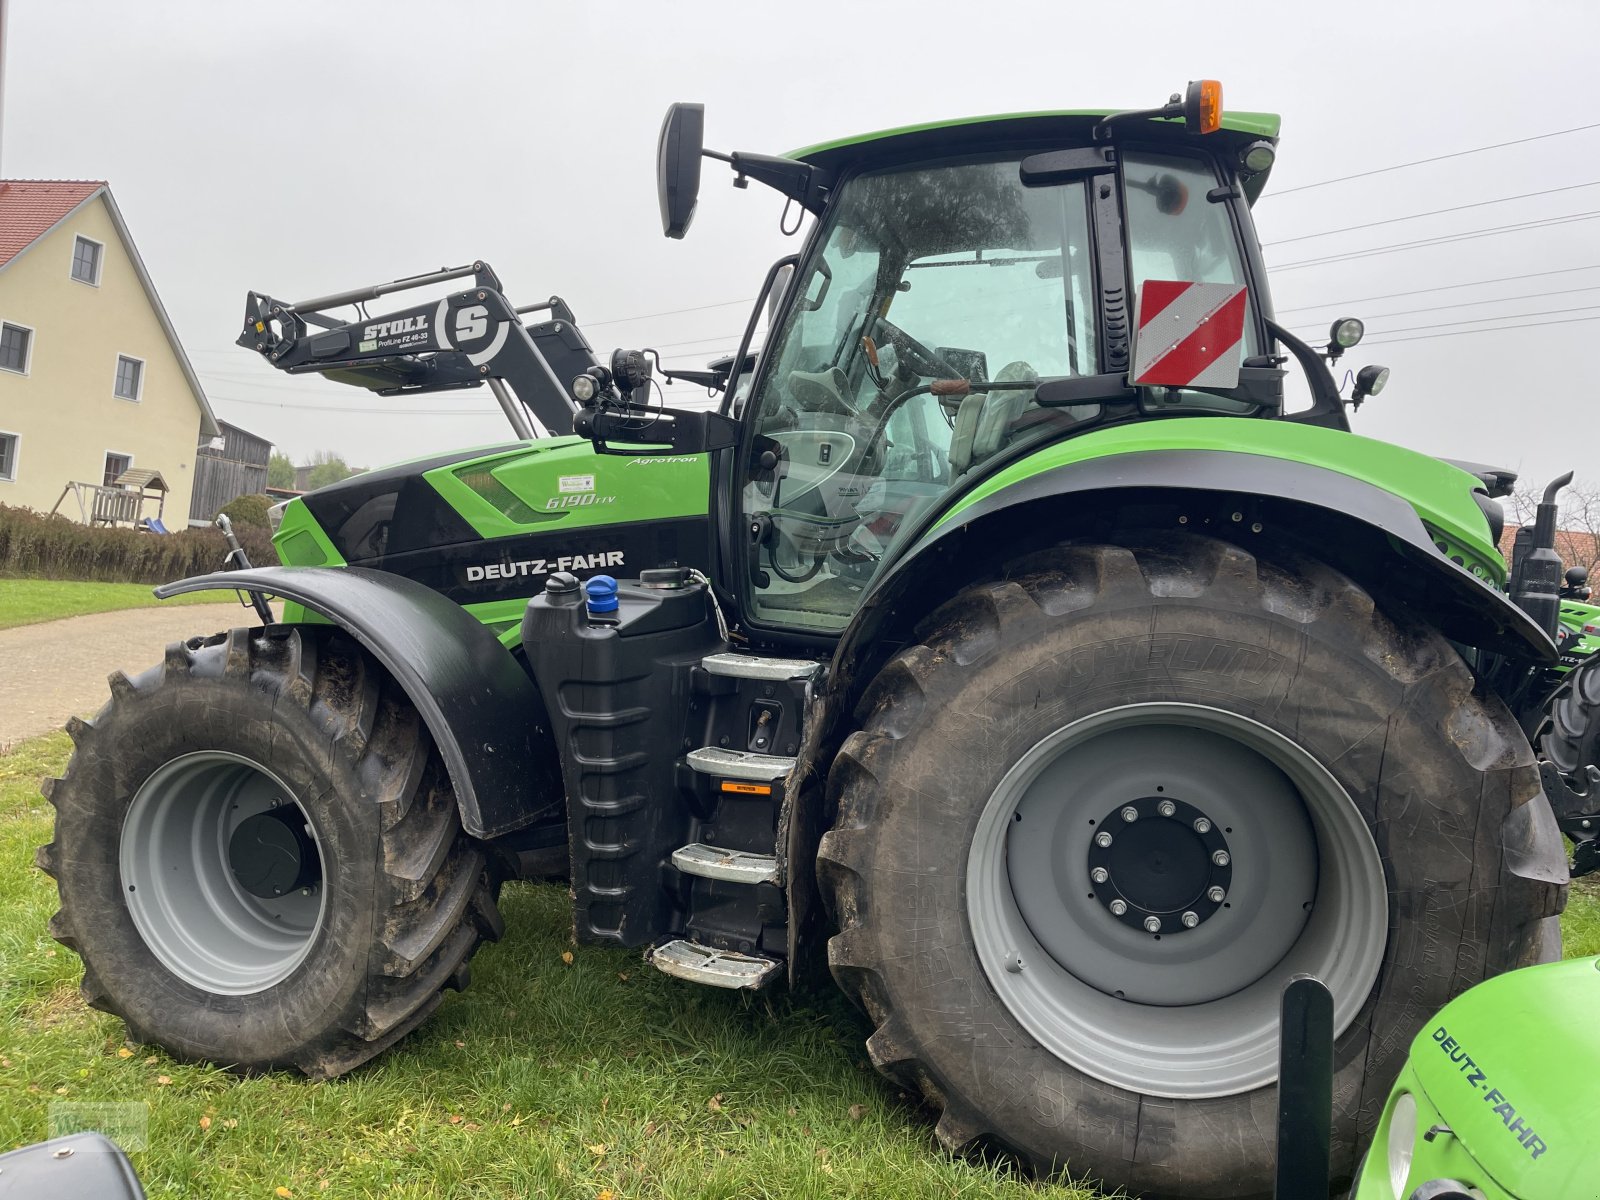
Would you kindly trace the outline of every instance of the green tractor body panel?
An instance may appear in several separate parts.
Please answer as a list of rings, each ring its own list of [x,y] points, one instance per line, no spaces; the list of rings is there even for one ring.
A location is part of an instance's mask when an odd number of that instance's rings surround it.
[[[1600,648],[1600,606],[1576,600],[1565,600],[1560,604],[1559,615],[1561,630],[1559,646],[1561,652],[1560,671],[1569,670],[1590,657]]]
[[[697,567],[706,566],[709,476],[707,455],[637,456],[597,454],[589,440],[569,436],[474,450],[402,464],[348,480],[289,503],[273,540],[281,561],[288,566],[367,566],[413,578],[447,595],[514,648],[524,603],[554,572],[632,574],[674,558]],[[319,623],[323,618],[289,602],[283,619],[290,623]]]
[[[1390,1098],[1354,1196],[1358,1200],[1402,1200],[1423,1182],[1444,1177],[1468,1185],[1489,1198],[1515,1197],[1519,1200],[1563,1200],[1593,1193],[1595,1160],[1592,1107],[1574,1100],[1572,1089],[1600,1073],[1600,1042],[1587,1018],[1600,1000],[1600,959],[1587,958],[1527,968],[1480,983],[1442,1009],[1414,1040],[1409,1061]],[[1390,1141],[1414,1138],[1413,1158],[1403,1187],[1396,1193],[1390,1181]],[[1410,1094],[1418,1107],[1415,1128],[1393,1118],[1402,1094]],[[1404,1147],[1396,1145],[1396,1153],[1403,1162]],[[1429,1129],[1446,1129],[1427,1139]]]
[[[1134,423],[1092,432],[1045,448],[995,474],[964,495],[943,515],[933,533],[956,522],[978,503],[1043,472],[1111,456],[1173,450],[1229,452],[1285,460],[1329,470],[1372,485],[1407,501],[1435,539],[1478,579],[1503,586],[1507,569],[1491,538],[1486,518],[1472,496],[1482,485],[1469,473],[1425,454],[1345,432],[1287,422],[1211,417]]]

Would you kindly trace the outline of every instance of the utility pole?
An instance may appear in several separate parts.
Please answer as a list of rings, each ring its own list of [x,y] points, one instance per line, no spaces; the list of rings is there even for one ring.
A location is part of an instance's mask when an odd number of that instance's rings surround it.
[[[8,28],[8,0],[0,0],[0,145],[3,145],[4,121],[4,90],[6,53],[9,47]],[[3,166],[3,156],[0,156],[0,179],[4,179]]]

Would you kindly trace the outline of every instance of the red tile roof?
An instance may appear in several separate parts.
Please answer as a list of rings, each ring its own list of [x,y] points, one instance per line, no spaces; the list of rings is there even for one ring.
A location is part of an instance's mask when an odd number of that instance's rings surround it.
[[[0,268],[4,266],[80,204],[106,185],[101,181],[0,180]]]

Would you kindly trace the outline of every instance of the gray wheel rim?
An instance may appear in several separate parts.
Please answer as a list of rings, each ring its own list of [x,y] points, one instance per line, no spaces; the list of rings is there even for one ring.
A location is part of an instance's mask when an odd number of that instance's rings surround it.
[[[1177,1099],[1233,1095],[1269,1084],[1277,1077],[1279,995],[1286,981],[1301,972],[1319,977],[1333,993],[1336,1031],[1352,1023],[1377,979],[1387,938],[1388,899],[1381,858],[1359,811],[1337,780],[1303,748],[1257,721],[1203,704],[1154,703],[1120,706],[1074,722],[1038,741],[1001,780],[980,816],[967,862],[967,911],[979,958],[988,980],[1012,1016],[1051,1053],[1091,1077],[1134,1092]],[[1087,872],[1091,841],[1106,817],[1128,801],[1167,794],[1203,809],[1227,834],[1233,874],[1227,903],[1197,927],[1151,936],[1112,917]]]
[[[168,971],[192,986],[217,994],[244,995],[263,991],[283,981],[301,965],[323,925],[326,885],[318,885],[272,898],[247,893],[229,863],[229,843],[242,821],[268,810],[293,804],[315,843],[316,828],[282,780],[261,764],[235,754],[209,750],[175,758],[156,770],[134,794],[125,817],[119,849],[119,864],[124,897],[135,926],[150,950]]]

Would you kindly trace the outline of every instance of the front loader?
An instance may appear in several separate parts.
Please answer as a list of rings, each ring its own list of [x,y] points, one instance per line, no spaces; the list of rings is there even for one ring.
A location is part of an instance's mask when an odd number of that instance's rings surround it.
[[[184,642],[72,730],[77,752],[52,791],[57,837],[40,853],[63,898],[52,931],[85,959],[85,996],[176,1053],[245,1069],[292,1067],[325,1078],[367,1061],[422,1022],[498,927],[499,881],[565,866],[578,942],[638,948],[668,975],[726,989],[780,986],[817,958],[867,1014],[871,1061],[934,1108],[944,1146],[1000,1145],[1032,1166],[1163,1197],[1264,1197],[1272,1191],[1279,992],[1300,974],[1327,984],[1334,1028],[1332,1178],[1347,1183],[1409,1042],[1429,1013],[1480,979],[1555,955],[1567,865],[1528,741],[1509,703],[1556,653],[1542,593],[1508,594],[1494,476],[1352,434],[1348,409],[1379,390],[1388,373],[1369,366],[1345,398],[1326,365],[1360,340],[1349,320],[1314,348],[1276,324],[1251,216],[1276,156],[1277,117],[1224,112],[1209,81],[1153,110],[1034,113],[892,130],[779,156],[704,150],[699,106],[675,105],[662,128],[657,173],[665,233],[685,234],[708,157],[814,218],[797,253],[771,266],[737,351],[707,371],[660,370],[714,390],[716,412],[651,403],[652,351],[597,357],[554,297],[529,326],[484,264],[294,305],[252,294],[240,343],[274,365],[392,394],[490,385],[517,439],[370,472],[289,502],[274,539],[282,565],[186,579],[159,594],[238,587],[285,601],[284,621]],[[376,319],[326,311],[472,275],[470,287]],[[1313,401],[1292,410],[1283,385],[1292,363]]]

